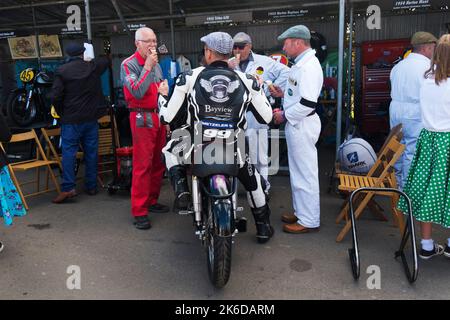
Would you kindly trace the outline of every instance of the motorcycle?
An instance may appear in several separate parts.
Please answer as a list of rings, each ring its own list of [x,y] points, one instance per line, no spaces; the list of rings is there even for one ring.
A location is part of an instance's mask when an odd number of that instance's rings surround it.
[[[237,207],[237,191],[238,181],[237,176],[239,168],[237,164],[203,164],[191,164],[192,184],[192,210],[185,213],[193,214],[194,218],[195,234],[201,240],[202,244],[206,249],[207,265],[209,278],[213,285],[218,288],[224,287],[230,278],[231,268],[233,238],[240,232],[246,232],[246,219],[237,217],[236,213],[243,210]]]
[[[51,107],[50,103],[46,101],[45,96],[47,89],[51,87],[53,81],[52,74],[32,68],[27,68],[21,72],[19,77],[23,84],[23,88],[20,88],[13,91],[9,97],[7,103],[7,111],[8,117],[14,121],[18,126],[25,127],[30,125],[38,119],[45,121],[51,120]]]

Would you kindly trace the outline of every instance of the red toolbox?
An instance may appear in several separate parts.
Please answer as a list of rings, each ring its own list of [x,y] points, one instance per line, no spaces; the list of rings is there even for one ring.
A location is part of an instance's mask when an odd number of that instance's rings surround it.
[[[393,66],[393,62],[403,55],[409,46],[409,39],[401,39],[399,40],[391,40],[364,42],[361,47],[361,53],[362,69],[361,79],[362,83],[361,88],[361,103],[357,117],[360,131],[364,136],[385,135],[389,133],[389,118],[390,90],[390,72]]]

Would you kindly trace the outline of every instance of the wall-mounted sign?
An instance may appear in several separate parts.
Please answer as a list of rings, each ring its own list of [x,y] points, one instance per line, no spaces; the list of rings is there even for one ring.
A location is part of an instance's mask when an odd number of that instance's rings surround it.
[[[407,9],[426,8],[431,6],[431,0],[393,0],[393,10]]]
[[[139,29],[140,28],[148,26],[145,24],[139,23],[137,24],[127,24],[128,29],[131,31],[135,31]],[[123,31],[126,31],[125,27],[124,29],[123,27]]]
[[[15,32],[13,31],[9,31],[11,32],[0,32],[0,39],[4,39],[12,37],[15,37]]]
[[[253,14],[253,18],[256,20],[277,20],[289,18],[293,18],[302,17],[309,13],[309,9],[288,9],[284,10],[271,10],[255,11]]]
[[[60,34],[63,35],[75,35],[82,34],[85,32],[80,28],[70,29],[70,30],[67,28],[62,28]]]
[[[247,22],[252,20],[252,16],[251,12],[244,12],[242,13],[229,13],[213,15],[203,16],[198,16],[186,17],[186,26],[203,25],[226,24],[237,22]]]

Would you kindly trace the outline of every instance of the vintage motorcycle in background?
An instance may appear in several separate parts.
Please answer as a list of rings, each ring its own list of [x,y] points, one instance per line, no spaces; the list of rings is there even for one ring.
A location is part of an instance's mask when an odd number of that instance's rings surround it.
[[[49,72],[41,71],[34,68],[27,68],[20,73],[20,79],[24,86],[15,90],[9,96],[7,103],[7,114],[10,119],[20,127],[26,127],[37,121],[50,122],[52,121],[50,100],[46,97],[52,85],[53,79],[53,74]]]

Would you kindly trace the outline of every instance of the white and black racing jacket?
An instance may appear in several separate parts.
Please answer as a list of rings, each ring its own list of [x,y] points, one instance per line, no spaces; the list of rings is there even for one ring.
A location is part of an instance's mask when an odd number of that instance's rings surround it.
[[[191,71],[180,74],[176,81],[174,92],[170,98],[160,95],[158,100],[160,116],[162,123],[169,124],[184,113],[185,117],[184,125],[192,129],[200,124],[203,130],[210,129],[242,131],[246,129],[246,111],[252,111],[258,121],[267,124],[272,120],[272,109],[264,93],[256,79],[252,76],[229,68],[227,63],[223,61],[216,61],[208,66],[195,68]]]

